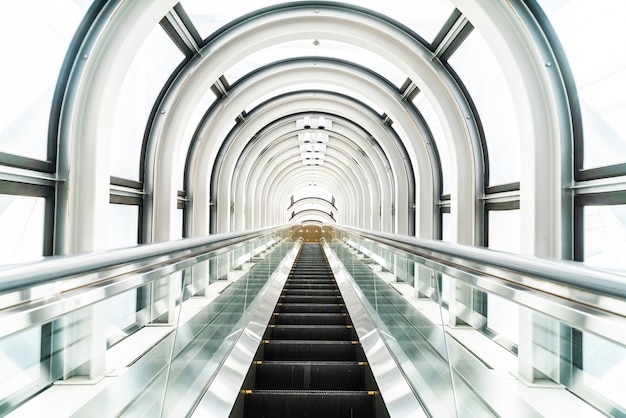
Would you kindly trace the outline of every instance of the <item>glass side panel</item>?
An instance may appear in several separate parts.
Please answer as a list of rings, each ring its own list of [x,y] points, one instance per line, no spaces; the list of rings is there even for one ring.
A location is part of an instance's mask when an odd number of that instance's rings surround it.
[[[452,217],[450,213],[445,213],[445,211],[442,215],[442,235],[441,239],[446,242],[452,242]],[[441,278],[441,299],[445,302],[449,302],[450,298],[450,288],[452,279],[448,276],[442,273]]]
[[[137,52],[127,74],[119,96],[112,128],[111,161],[111,176],[134,180],[139,180],[141,152],[148,119],[157,98],[167,80],[184,57],[182,53],[165,33],[158,24],[148,36]]]
[[[626,26],[623,21],[623,17],[626,13],[626,2],[619,0],[598,0],[593,2],[582,0],[568,0],[556,1],[539,0],[540,3],[551,22],[565,51],[578,91],[582,115],[584,142],[584,169],[626,162],[626,102],[623,95],[626,90],[626,61],[622,52],[623,43],[626,38]]]
[[[489,186],[516,182],[520,180],[519,151],[520,138],[518,126],[513,105],[513,100],[502,71],[493,54],[482,36],[475,29],[448,61],[450,63],[467,89],[477,109],[484,132],[489,159]]]
[[[409,2],[402,0],[393,0],[382,2],[375,0],[348,0],[342,2],[366,8],[388,16],[407,26],[424,38],[427,42],[431,42],[440,30],[454,9],[453,4],[447,0],[416,0]],[[191,18],[201,35],[205,38],[219,28],[236,18],[264,7],[275,5],[282,2],[263,0],[264,1],[243,0],[227,2],[209,2],[202,0],[182,0],[181,3]]]
[[[322,39],[302,40],[287,42],[262,49],[248,56],[226,71],[224,75],[231,84],[235,83],[238,79],[257,68],[283,59],[308,56],[323,57],[345,60],[365,67],[377,73],[399,87],[405,82],[408,76],[384,58],[365,49],[351,44]]]
[[[109,204],[109,211],[108,240],[108,249],[120,248],[133,246],[138,243],[139,206],[135,205],[113,204]]]
[[[40,363],[41,359],[41,327],[34,327],[9,336],[0,340],[0,413],[5,400],[13,394],[23,389],[41,378],[42,367]]]
[[[0,231],[2,231],[2,239],[0,239],[0,265],[39,260],[43,256],[44,236],[45,199],[37,197],[6,195],[0,194]]]
[[[53,95],[60,69],[68,47],[81,20],[89,7],[90,1],[70,0],[58,0],[53,2],[46,0],[22,0],[2,3],[2,13],[0,13],[0,55],[4,64],[0,67],[0,89],[4,100],[0,101],[0,152],[10,153],[41,160],[47,160],[48,140],[48,126]]]
[[[520,210],[490,210],[488,213],[489,218],[488,222],[489,226],[488,236],[489,248],[501,251],[516,253],[520,252]],[[487,327],[504,337],[515,344],[519,343],[519,306],[515,303],[493,294],[487,294]]]
[[[626,386],[626,347],[621,346],[589,333],[583,333],[582,383],[603,396],[618,404],[623,408],[626,408],[626,398],[624,395],[624,389]]]
[[[452,173],[450,157],[448,148],[448,144],[439,119],[426,96],[420,93],[413,100],[413,102],[425,120],[430,130],[435,142],[439,156],[442,172],[442,190],[441,194],[449,194],[451,181],[456,181]]]
[[[118,341],[124,338],[128,335],[128,329],[137,323],[137,288],[110,298],[106,300],[107,320],[107,339],[112,342]]]
[[[586,264],[605,268],[626,269],[626,261],[624,257],[626,253],[626,205],[608,205],[604,206],[584,206],[584,260]]]
[[[605,416],[622,416],[624,403],[623,389],[626,383],[626,347],[583,334],[583,346],[572,346],[572,332],[569,323],[577,312],[588,312],[585,302],[577,307],[569,301],[550,304],[554,299],[550,292],[536,292],[511,284],[507,278],[496,279],[504,269],[481,263],[475,256],[470,263],[478,268],[456,268],[436,251],[424,248],[424,258],[398,249],[390,251],[386,245],[340,229],[341,240],[329,244],[349,274],[350,286],[354,287],[385,345],[430,416]],[[498,309],[499,321],[512,329],[500,330],[495,335],[483,332],[484,323],[482,319],[471,322],[451,323],[461,311],[452,304],[441,303],[436,292],[429,291],[428,271],[435,276],[446,274],[457,301],[462,301],[464,288],[471,288],[473,295],[488,295],[490,305],[496,300],[507,305]],[[409,270],[394,268],[394,275],[408,275],[391,277],[385,269],[386,262],[393,255],[397,260],[403,258],[414,262],[417,269],[414,288],[410,286]],[[514,224],[517,210],[495,212],[494,223]],[[572,348],[575,356],[574,364],[581,370],[575,370],[573,379],[563,379],[561,366],[569,368],[572,363]],[[527,397],[529,385],[523,378],[524,370],[532,370],[538,380],[532,384],[533,396]],[[527,344],[515,350],[517,328]],[[619,333],[608,324],[602,332],[609,338]],[[416,242],[413,250],[421,254],[420,243]],[[600,320],[605,314],[600,313],[589,321]],[[584,346],[582,358],[578,358],[578,350]],[[539,303],[531,302],[532,298],[542,299]],[[587,387],[580,390],[581,381]],[[465,305],[463,309],[477,307]]]

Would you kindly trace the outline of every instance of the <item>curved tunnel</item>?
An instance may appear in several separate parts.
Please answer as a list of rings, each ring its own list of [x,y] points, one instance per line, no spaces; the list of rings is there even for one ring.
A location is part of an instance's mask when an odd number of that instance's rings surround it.
[[[7,58],[0,85],[8,98],[0,131],[0,225],[3,229],[1,265],[58,255],[73,255],[136,245],[288,225],[293,231],[309,225],[319,239],[334,225],[492,249],[548,259],[584,261],[602,268],[623,269],[624,230],[626,199],[626,131],[623,120],[624,63],[617,52],[624,32],[611,16],[621,16],[624,7],[614,0],[601,0],[602,7],[575,0],[555,2],[544,0],[486,1],[464,0],[376,1],[206,2],[195,0],[130,1],[126,0],[65,1],[58,9],[32,0],[10,3],[2,26],[0,50]],[[467,289],[459,289],[456,297],[481,304]]]

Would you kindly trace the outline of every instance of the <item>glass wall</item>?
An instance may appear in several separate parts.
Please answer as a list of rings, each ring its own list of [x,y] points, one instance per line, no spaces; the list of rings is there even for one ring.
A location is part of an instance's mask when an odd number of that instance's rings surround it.
[[[161,27],[157,25],[150,34],[138,51],[130,67],[120,93],[113,124],[111,163],[111,176],[134,180],[140,180],[141,154],[144,137],[151,111],[161,90],[178,65],[182,62],[184,55],[171,41]]]
[[[45,199],[41,197],[21,196],[0,194],[0,231],[2,231],[2,239],[0,239],[0,265],[39,260],[44,254],[45,228]]]
[[[563,48],[573,74],[581,110],[584,142],[583,169],[587,169],[623,163],[626,159],[626,102],[623,95],[626,90],[626,61],[622,52],[623,42],[626,37],[626,27],[623,22],[623,17],[626,12],[626,2],[619,0],[598,0],[593,2],[582,0],[564,0],[560,1],[538,0],[550,21]],[[583,147],[579,147],[575,150],[580,152]],[[626,171],[622,166],[621,172]]]
[[[515,111],[513,105],[513,100],[504,75],[499,65],[484,39],[475,29],[452,55],[448,61],[463,83],[476,107],[486,142],[487,147],[489,176],[488,181],[489,186],[499,185],[518,182],[520,178],[520,168],[519,133]]]
[[[62,63],[70,43],[81,20],[91,2],[87,0],[59,0],[52,2],[45,0],[22,0],[18,1],[3,2],[0,17],[0,55],[4,64],[0,68],[0,90],[4,99],[0,103],[0,152],[46,161],[49,157],[48,152],[48,125],[54,92]]]

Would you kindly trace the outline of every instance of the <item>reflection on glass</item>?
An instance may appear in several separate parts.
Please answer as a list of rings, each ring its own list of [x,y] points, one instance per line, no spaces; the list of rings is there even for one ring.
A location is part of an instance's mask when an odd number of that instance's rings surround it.
[[[520,210],[491,210],[488,212],[489,220],[489,227],[488,236],[489,248],[492,249],[514,253],[520,253]],[[491,294],[487,294],[487,327],[516,344],[519,342],[519,305],[501,297]]]
[[[624,397],[624,389],[626,386],[626,348],[589,333],[582,333],[583,343],[582,380],[584,384],[622,407],[626,407],[626,397]]]
[[[626,90],[626,60],[623,53],[623,43],[626,38],[626,26],[623,21],[623,17],[626,13],[626,3],[622,0],[599,0],[595,1],[575,0],[552,1],[540,0],[539,2],[549,18],[565,51],[568,62],[571,67],[578,91],[582,114],[584,138],[584,168],[589,168],[620,163],[626,161],[626,102],[623,97]]]
[[[442,194],[449,194],[451,189],[450,185],[451,181],[456,181],[455,177],[453,176],[447,142],[439,119],[426,96],[420,93],[412,101],[425,120],[435,141],[440,160],[442,172]]]
[[[40,378],[41,370],[40,362],[41,356],[41,327],[35,327],[17,333],[4,338],[0,340],[0,406],[5,398],[36,381]]]
[[[5,195],[0,194],[0,231],[2,231],[2,239],[0,239],[0,265],[37,260],[43,256],[44,231],[45,199],[36,197]]]
[[[110,341],[117,341],[122,339],[127,336],[127,330],[131,327],[136,324],[137,290],[133,290],[114,296],[106,300],[107,318],[107,339]]]
[[[133,246],[138,243],[139,206],[135,205],[113,204],[109,204],[109,211],[108,238],[108,249],[120,248]]]
[[[372,10],[390,17],[407,26],[424,38],[428,42],[432,41],[454,9],[452,3],[447,0],[414,0],[410,2],[403,0],[390,0],[382,2],[378,0],[347,0],[343,2]],[[227,2],[209,2],[202,0],[182,0],[181,2],[202,36],[206,38],[213,32],[230,21],[244,14],[252,12],[261,8],[282,3],[276,1],[242,0]]]
[[[606,206],[588,206],[584,207],[584,260],[586,264],[605,268],[626,269],[626,261],[623,256],[626,252],[626,205],[608,205]]]
[[[519,166],[519,131],[511,94],[504,75],[496,59],[482,36],[475,29],[452,56],[449,61],[468,91],[476,107],[484,132],[489,159],[489,182],[490,186],[520,181]]]
[[[57,0],[52,2],[47,0],[21,0],[2,3],[2,13],[0,13],[0,54],[3,64],[0,68],[0,90],[4,99],[0,102],[0,152],[10,153],[41,160],[47,160],[48,123],[50,115],[52,99],[62,62],[72,38],[89,5],[88,1]]]
[[[112,128],[111,169],[111,176],[135,180],[139,180],[141,150],[145,131],[149,116],[157,97],[167,80],[184,56],[159,25],[156,25],[137,52],[127,74],[119,96]]]

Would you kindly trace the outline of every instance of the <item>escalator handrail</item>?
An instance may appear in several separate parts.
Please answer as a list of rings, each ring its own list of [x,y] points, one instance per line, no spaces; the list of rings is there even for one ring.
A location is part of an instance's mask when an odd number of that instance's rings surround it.
[[[520,278],[527,278],[538,279],[593,293],[594,295],[626,299],[626,275],[590,266],[580,262],[525,256],[482,248],[467,246],[446,242],[360,229],[342,226],[336,228],[421,257],[439,262],[451,266],[480,272],[507,280],[513,280],[524,286],[524,281],[520,282]]]
[[[101,270],[125,264],[144,262],[140,267],[145,268],[152,264],[157,265],[183,257],[190,257],[196,254],[217,250],[270,233],[279,231],[286,226],[274,226],[265,228],[204,236],[157,243],[139,245],[134,247],[98,252],[75,255],[47,257],[39,261],[8,266],[0,269],[0,294],[19,290],[56,281],[68,277],[95,273]]]

